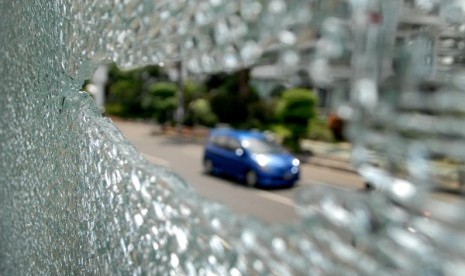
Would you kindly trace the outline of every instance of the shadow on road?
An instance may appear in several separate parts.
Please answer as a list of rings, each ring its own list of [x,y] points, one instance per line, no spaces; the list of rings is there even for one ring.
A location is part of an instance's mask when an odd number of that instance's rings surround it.
[[[247,189],[254,189],[270,191],[290,190],[296,188],[300,185],[296,182],[295,185],[291,186],[275,187],[265,187],[261,186],[253,187],[249,187],[242,181],[241,180],[223,173],[219,173],[217,172],[213,174],[204,172],[201,172],[203,175],[222,180],[232,185],[237,185]]]

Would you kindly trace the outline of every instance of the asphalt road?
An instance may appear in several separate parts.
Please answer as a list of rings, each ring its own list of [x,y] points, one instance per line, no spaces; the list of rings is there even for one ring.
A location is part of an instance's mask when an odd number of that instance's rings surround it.
[[[200,195],[208,199],[226,204],[239,213],[254,216],[269,222],[290,222],[298,218],[295,209],[296,205],[293,197],[300,189],[318,184],[330,185],[350,192],[361,188],[363,184],[361,179],[353,173],[305,164],[301,165],[301,179],[294,188],[269,190],[249,188],[238,182],[204,174],[202,170],[202,144],[188,139],[182,139],[177,136],[153,135],[154,126],[150,124],[134,122],[114,121],[125,137],[152,163],[168,167],[185,179],[189,184],[197,190]]]

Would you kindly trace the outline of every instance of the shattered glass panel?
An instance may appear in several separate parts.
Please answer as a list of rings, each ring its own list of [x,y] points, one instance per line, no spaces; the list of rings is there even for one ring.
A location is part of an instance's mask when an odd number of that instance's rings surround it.
[[[438,202],[431,191],[438,186],[464,182],[465,138],[463,119],[465,113],[464,80],[465,2],[460,0],[377,1],[245,0],[235,1],[213,0],[156,0],[4,1],[0,2],[1,17],[0,58],[0,275],[67,275],[72,274],[115,275],[461,275],[465,269],[465,221],[463,202]],[[113,61],[126,68],[182,60],[192,74],[236,69],[268,61],[261,59],[269,51],[278,52],[278,58],[272,60],[286,76],[291,76],[303,66],[315,83],[335,86],[342,95],[338,112],[350,121],[348,132],[354,145],[353,162],[362,176],[376,187],[377,192],[367,195],[341,192],[328,186],[316,186],[298,194],[300,222],[284,225],[270,225],[254,219],[237,215],[224,206],[202,199],[174,173],[148,163],[125,139],[109,119],[102,117],[98,108],[88,94],[78,91],[99,65]],[[378,164],[370,162],[373,154],[377,156]],[[314,51],[308,57],[305,50],[312,47]],[[444,159],[448,165],[444,174]]]

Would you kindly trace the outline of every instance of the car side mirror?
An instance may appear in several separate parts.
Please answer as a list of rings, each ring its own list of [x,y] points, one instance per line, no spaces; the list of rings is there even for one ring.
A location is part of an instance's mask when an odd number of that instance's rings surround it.
[[[245,155],[244,154],[244,150],[242,148],[238,148],[235,150],[235,154],[240,157],[241,156]]]

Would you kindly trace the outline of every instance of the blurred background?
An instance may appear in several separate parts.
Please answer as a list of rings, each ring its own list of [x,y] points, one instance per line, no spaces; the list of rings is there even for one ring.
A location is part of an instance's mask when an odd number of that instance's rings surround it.
[[[343,120],[334,113],[330,90],[314,86],[306,73],[297,74],[291,83],[277,75],[272,68],[263,67],[247,68],[239,71],[203,76],[198,75],[186,77],[185,71],[179,62],[171,66],[163,65],[154,65],[127,71],[120,70],[116,65],[112,64],[99,69],[92,80],[87,81],[83,89],[90,92],[104,111],[106,115],[123,119],[140,119],[158,124],[166,131],[177,125],[189,130],[213,127],[219,125],[228,125],[235,128],[269,130],[277,134],[286,146],[295,151],[301,150],[291,134],[295,132],[299,132],[299,137],[328,142],[344,142]],[[296,119],[289,126],[291,116]],[[294,124],[300,117],[302,122]]]
[[[322,184],[331,186],[348,193],[366,193],[366,184],[351,164],[351,144],[347,141],[344,130],[345,121],[336,114],[337,98],[331,96],[336,94],[329,87],[315,87],[306,73],[297,74],[294,79],[281,78],[278,71],[269,66],[260,66],[210,75],[188,75],[181,63],[148,66],[132,70],[121,70],[114,64],[101,66],[91,79],[84,84],[83,89],[91,94],[101,108],[104,115],[112,119],[131,143],[152,163],[167,167],[180,175],[204,197],[226,204],[239,213],[255,216],[270,222],[287,222],[297,219],[295,197],[296,191],[303,187]],[[300,179],[295,186],[286,188],[250,188],[236,178],[204,174],[202,160],[206,139],[210,129],[218,126],[239,129],[257,130],[272,134],[283,147],[300,159]],[[447,201],[459,201],[462,187],[455,183],[438,191],[437,197]],[[370,160],[375,166],[378,161],[374,151]]]
[[[202,195],[210,199],[224,203],[241,213],[256,216],[271,222],[289,221],[296,218],[294,194],[299,187],[323,183],[338,186],[345,190],[356,191],[364,187],[363,182],[349,163],[350,146],[344,135],[344,121],[333,111],[334,101],[331,97],[333,91],[324,87],[315,87],[305,72],[298,73],[293,79],[283,77],[276,68],[269,66],[259,66],[210,75],[188,74],[180,62],[171,64],[158,64],[130,70],[121,70],[114,64],[101,66],[91,79],[84,84],[83,89],[91,94],[101,108],[103,113],[114,121],[126,137],[147,159],[155,164],[168,167],[178,173]],[[202,162],[205,141],[210,129],[221,126],[237,129],[254,130],[272,134],[285,149],[300,159],[300,179],[293,188],[249,188],[239,180],[230,177],[206,175],[203,171]]]

